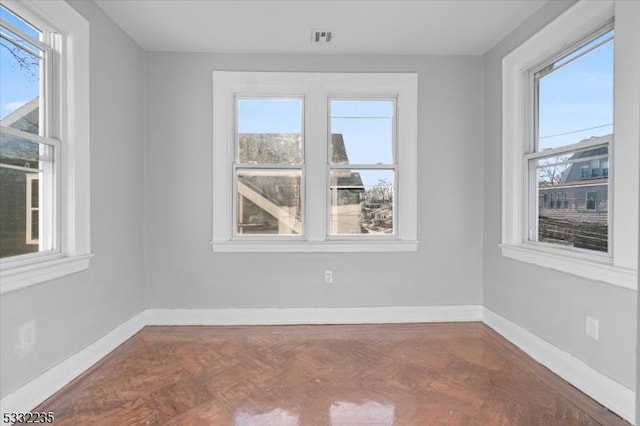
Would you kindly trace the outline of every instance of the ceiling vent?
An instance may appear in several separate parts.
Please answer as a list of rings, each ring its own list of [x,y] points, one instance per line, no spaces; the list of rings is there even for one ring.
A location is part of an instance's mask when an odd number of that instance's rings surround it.
[[[332,39],[332,32],[327,30],[321,29],[313,29],[312,32],[312,43],[316,44],[319,43],[329,43]]]

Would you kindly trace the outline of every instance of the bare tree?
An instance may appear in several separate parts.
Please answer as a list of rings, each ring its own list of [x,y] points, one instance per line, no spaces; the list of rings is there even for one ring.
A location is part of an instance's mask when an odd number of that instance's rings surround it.
[[[379,202],[383,204],[392,202],[393,198],[393,186],[391,182],[385,179],[379,179],[377,184],[366,191],[367,198],[372,201]]]
[[[564,157],[557,157],[541,159],[538,164],[538,181],[540,186],[552,186],[560,183],[563,175],[570,165],[567,161],[569,156]]]
[[[0,46],[8,51],[13,58],[20,69],[31,81],[35,81],[39,75],[39,58],[33,55],[3,38],[0,38]]]

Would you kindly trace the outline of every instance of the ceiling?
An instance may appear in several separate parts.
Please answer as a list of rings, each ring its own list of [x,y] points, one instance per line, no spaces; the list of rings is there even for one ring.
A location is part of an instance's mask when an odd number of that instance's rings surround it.
[[[150,51],[243,53],[350,54],[463,55],[479,55],[486,52],[543,5],[547,0],[336,0],[256,0],[252,1],[184,0],[96,0],[97,4],[128,34],[144,49]],[[333,40],[327,44],[311,44],[311,29],[325,29],[333,32]]]

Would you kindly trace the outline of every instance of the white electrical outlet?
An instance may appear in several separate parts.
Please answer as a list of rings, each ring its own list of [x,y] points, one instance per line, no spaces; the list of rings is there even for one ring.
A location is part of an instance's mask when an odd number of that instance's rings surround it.
[[[325,284],[329,284],[333,283],[333,271],[331,270],[325,270],[324,276],[324,280]]]
[[[32,352],[36,342],[36,331],[35,320],[32,320],[21,325],[18,329],[18,342],[16,346],[17,353],[19,359],[23,359]]]
[[[599,338],[599,322],[598,320],[588,316],[586,317],[585,326],[585,331],[587,336],[593,338],[594,340],[598,340]]]

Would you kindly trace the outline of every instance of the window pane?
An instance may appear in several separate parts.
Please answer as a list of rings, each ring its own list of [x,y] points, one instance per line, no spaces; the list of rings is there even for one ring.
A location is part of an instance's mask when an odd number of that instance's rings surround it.
[[[537,151],[573,144],[592,137],[597,137],[613,134],[613,30],[555,62],[536,74],[538,105],[538,130]]]
[[[41,58],[44,56],[42,50],[33,44],[4,27],[0,27],[0,125],[17,129],[39,135],[39,105],[41,84],[40,79]],[[40,39],[41,33],[2,6],[0,13],[2,19],[32,37],[36,41]]]
[[[242,163],[273,164],[300,164],[302,160],[302,115],[303,101],[299,99],[252,99],[238,98],[237,103],[237,127],[238,131],[237,142],[238,161]]]
[[[24,138],[12,136],[5,133],[0,133],[0,163],[3,164],[33,169],[38,169],[40,166],[40,161],[45,159],[46,151],[42,151],[46,146]]]
[[[531,161],[536,170],[538,193],[538,241],[560,244],[565,246],[595,250],[604,252],[608,251],[608,145],[576,151],[563,155],[548,157]]]
[[[52,237],[43,242],[39,240],[42,230],[51,220],[51,208],[46,208],[51,204],[45,202],[43,189],[52,187],[52,173],[53,147],[2,133],[0,139],[0,258],[8,257],[52,249]]]
[[[291,235],[302,233],[302,224],[301,181],[302,175],[301,170],[247,169],[237,170],[237,234],[268,234]]]
[[[23,32],[28,36],[36,40],[40,40],[42,33],[41,31],[17,15],[13,13],[4,6],[0,5],[0,17],[3,21],[7,22],[14,27],[17,28]]]
[[[363,234],[376,235],[386,235],[393,234],[394,170],[351,170],[342,169],[330,171],[330,235],[359,235]]]
[[[28,214],[27,181],[28,172],[9,169],[1,167],[0,170],[0,220],[2,224],[0,228],[0,258],[36,252],[40,249],[37,244],[27,244],[27,240],[31,239],[32,233],[31,225],[28,221],[30,218]]]
[[[330,100],[331,116],[331,163],[336,164],[393,164],[393,142],[395,101],[391,100]]]
[[[30,237],[26,244],[38,244],[39,234],[39,209],[32,209],[29,213],[31,217],[31,232],[29,233]]]

